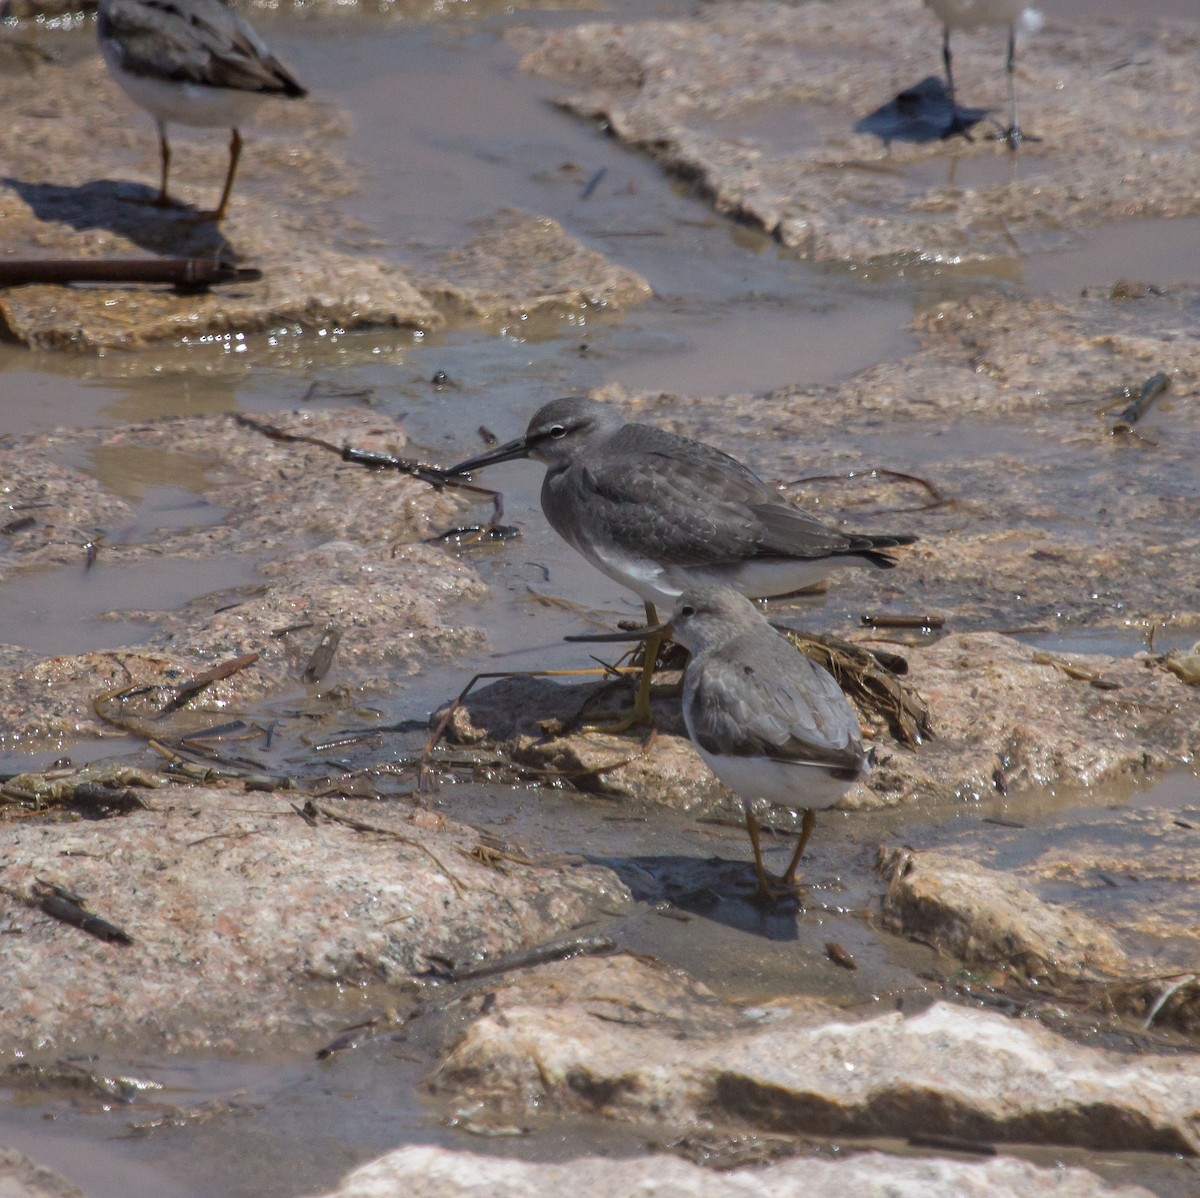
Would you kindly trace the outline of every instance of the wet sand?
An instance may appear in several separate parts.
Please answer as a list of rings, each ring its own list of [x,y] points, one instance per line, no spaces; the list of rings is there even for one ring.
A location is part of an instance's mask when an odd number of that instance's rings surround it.
[[[254,442],[212,439],[209,452],[138,431],[160,418],[348,409],[347,428],[401,427],[420,456],[443,463],[477,450],[480,424],[507,439],[545,398],[595,388],[652,421],[689,423],[779,479],[878,465],[951,477],[964,463],[1018,462],[1046,477],[1035,515],[1051,555],[1078,544],[1099,492],[1059,482],[1076,460],[1130,506],[1167,498],[1152,524],[1186,537],[1187,462],[1197,443],[1193,393],[1179,386],[1146,426],[1167,448],[1156,456],[1133,447],[1100,469],[1078,430],[1065,450],[981,397],[939,427],[839,407],[861,374],[942,346],[961,386],[972,362],[962,345],[930,336],[928,314],[977,293],[1015,304],[1109,286],[1121,277],[1181,285],[1196,280],[1195,219],[1144,219],[1064,232],[1060,248],[961,266],[898,263],[858,271],[803,261],[762,232],[720,216],[694,187],[550,104],[565,88],[516,70],[517,51],[500,37],[508,25],[570,28],[580,15],[520,13],[430,24],[373,17],[254,18],[321,101],[353,179],[338,212],[356,225],[338,244],[430,270],[500,208],[515,207],[556,219],[569,236],[650,283],[654,296],[636,309],[564,308],[530,319],[459,319],[428,330],[292,326],[91,355],[0,345],[0,432],[81,473],[109,497],[103,526],[61,530],[64,560],[5,574],[0,640],[21,661],[145,644],[147,628],[187,628],[201,597],[253,590],[280,551],[203,549],[226,515],[219,491],[231,445],[254,463]],[[445,785],[418,810],[512,843],[548,868],[564,853],[615,875],[630,891],[593,899],[587,917],[626,947],[685,970],[729,1003],[760,1003],[797,992],[857,1011],[907,996],[955,994],[956,962],[874,917],[885,886],[871,868],[876,845],[964,854],[1058,902],[1069,889],[1047,854],[1056,841],[1094,833],[1101,845],[1128,838],[1130,854],[1095,867],[1118,883],[1087,880],[1088,913],[1116,927],[1127,918],[1139,950],[1194,956],[1194,946],[1137,917],[1139,876],[1152,874],[1154,836],[1184,834],[1200,798],[1190,761],[1180,754],[1176,772],[1148,789],[1133,775],[1096,789],[1024,780],[1009,793],[823,818],[806,865],[812,889],[801,912],[757,913],[739,885],[748,849],[739,827],[640,803],[532,786],[528,780]],[[100,1197],[127,1193],[296,1195],[331,1188],[352,1167],[404,1142],[539,1159],[646,1151],[637,1124],[564,1112],[513,1138],[478,1114],[456,1118],[420,1084],[473,1014],[454,1007],[325,1063],[311,1060],[327,1028],[395,1003],[390,988],[356,981],[311,993],[312,1026],[257,1038],[244,1028],[217,1049],[173,1056],[120,1043],[58,1041],[53,1053],[102,1051],[95,1067],[159,1079],[171,1090],[123,1105],[95,1093],[8,1087],[0,1136]],[[360,768],[421,746],[422,728],[316,755],[309,733],[424,719],[476,670],[579,666],[578,651],[560,641],[587,620],[537,597],[564,598],[603,618],[636,617],[641,607],[551,537],[537,507],[540,468],[519,462],[491,473],[522,541],[454,555],[459,598],[446,627],[485,630],[488,645],[432,630],[415,652],[347,651],[320,689],[289,681],[236,710],[277,726],[271,748],[255,747],[263,767],[276,773]],[[1013,580],[1009,624],[1030,648],[1129,658],[1144,647],[1152,601],[1132,612],[1076,594],[1066,620],[1050,622]],[[1192,1193],[1192,1164],[1163,1154],[1132,1157],[1060,1146],[1017,1150],[1037,1160],[1063,1159],[1171,1198]],[[843,631],[878,603],[938,607],[966,591],[936,591],[937,563],[925,593],[880,592],[857,582],[797,608],[805,624]],[[129,753],[143,743],[88,726],[76,737],[0,743],[4,773]],[[126,109],[123,169],[149,179],[155,156],[150,121]],[[771,430],[792,389],[821,397],[806,438]],[[1194,604],[1173,600],[1156,648],[1184,650],[1196,637]],[[735,135],[809,142],[789,112],[741,123]],[[1002,184],[1006,158],[964,158],[954,182],[963,188]],[[937,155],[906,169],[908,187],[944,186],[946,163]],[[1074,0],[1051,20],[1121,19],[1125,10]],[[1187,863],[1171,861],[1154,902],[1188,892]],[[244,183],[255,204],[270,190],[269,170],[257,177],[250,134]],[[213,1100],[229,1102],[210,1119],[172,1123],[172,1110]],[[960,513],[921,527],[923,537],[953,539],[970,520]],[[1000,48],[980,37],[968,54],[1001,77]],[[996,628],[997,612],[963,606],[959,629]],[[1010,348],[975,365],[1034,373]],[[317,519],[296,550],[315,551],[337,534]],[[854,496],[817,490],[818,511],[853,509]],[[98,566],[88,572],[72,546],[102,537]],[[365,514],[353,534],[366,547],[384,540]],[[143,1117],[166,1125],[131,1138],[112,1138]],[[829,940],[856,958],[857,972],[830,962]],[[637,20],[653,14],[626,6],[594,18]],[[1163,0],[1156,15],[1192,17],[1176,0]],[[379,803],[351,802],[359,818],[377,820]],[[928,71],[937,67],[937,30],[930,22]],[[1031,154],[1027,180],[1054,169]],[[70,53],[85,56],[88,30],[77,31]],[[1184,1031],[1162,1051],[1193,1051]],[[297,485],[321,486],[311,464]],[[174,536],[178,557],[154,556]],[[786,829],[770,853],[787,853]]]

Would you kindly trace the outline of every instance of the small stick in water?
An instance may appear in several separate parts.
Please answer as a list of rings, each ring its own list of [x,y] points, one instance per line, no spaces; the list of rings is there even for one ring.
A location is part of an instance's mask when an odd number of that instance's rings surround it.
[[[1142,386],[1138,394],[1117,416],[1109,430],[1111,435],[1131,432],[1134,426],[1149,409],[1156,399],[1168,389],[1170,381],[1168,375],[1160,372],[1150,377]]]
[[[863,626],[878,628],[939,630],[944,627],[945,621],[943,617],[926,615],[879,615],[865,614],[860,617]]]

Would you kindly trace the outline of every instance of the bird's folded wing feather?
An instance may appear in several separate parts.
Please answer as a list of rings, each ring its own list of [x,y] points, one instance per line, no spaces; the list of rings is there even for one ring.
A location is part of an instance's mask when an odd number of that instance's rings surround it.
[[[864,759],[857,719],[832,677],[779,636],[777,646],[756,637],[752,645],[735,642],[720,656],[705,656],[692,664],[687,681],[689,726],[695,741],[709,753],[739,756],[760,756],[779,761],[811,764],[831,769],[858,770]]]
[[[617,543],[627,543],[632,551],[653,543],[655,560],[667,565],[698,566],[740,561],[755,557],[821,557],[854,550],[852,540],[784,501],[745,465],[711,445],[673,436],[651,426],[627,425],[612,438],[601,461],[584,467],[590,488],[601,505],[594,517]]]
[[[282,92],[289,95],[304,95],[303,89],[269,51],[250,26],[219,0],[110,0],[101,9],[99,34],[118,49],[121,65],[130,74],[243,91]]]
[[[800,509],[777,500],[773,502],[753,504],[751,509],[761,529],[759,548],[760,554],[793,557],[818,557],[869,549],[870,539],[846,536]]]
[[[665,565],[706,565],[741,560],[754,555],[758,537],[758,523],[745,500],[748,487],[735,485],[710,463],[690,461],[680,467],[678,460],[647,454],[584,468],[586,488],[593,503],[589,518],[601,527],[611,541],[637,555],[644,554]]]

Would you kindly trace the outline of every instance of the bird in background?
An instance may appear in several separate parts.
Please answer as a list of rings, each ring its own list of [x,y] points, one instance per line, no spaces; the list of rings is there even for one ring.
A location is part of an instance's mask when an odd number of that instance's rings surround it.
[[[743,464],[713,446],[645,424],[627,422],[615,408],[588,398],[572,397],[551,401],[536,412],[523,436],[449,468],[448,473],[461,475],[508,460],[530,457],[547,465],[540,496],[543,513],[557,533],[600,571],[637,593],[644,600],[648,627],[659,625],[656,604],[671,606],[685,590],[721,585],[755,598],[787,595],[809,588],[840,566],[893,567],[896,561],[885,551],[914,542],[916,536],[844,533],[794,506]],[[633,712],[603,729],[616,732],[650,720],[650,684],[662,634],[647,638],[643,671]]]
[[[972,31],[988,27],[1005,27],[1008,32],[1006,67],[1009,107],[1009,125],[1001,134],[1013,150],[1023,140],[1038,140],[1022,133],[1018,125],[1015,80],[1015,67],[1018,33],[1035,32],[1042,26],[1042,13],[1026,6],[1025,0],[924,0],[943,25],[943,59],[951,104],[957,103],[952,64],[951,35],[953,31]]]
[[[760,901],[769,902],[794,891],[797,867],[816,823],[815,811],[835,805],[868,768],[858,718],[833,676],[798,650],[766,620],[751,601],[728,587],[685,590],[675,605],[665,632],[691,653],[683,681],[682,713],[689,736],[711,771],[742,799],[747,830],[752,844]],[[760,832],[753,804],[762,801],[803,809],[801,833],[790,862],[780,878],[772,878],[763,865]],[[572,641],[616,640],[651,636],[654,630],[568,637]]]
[[[99,46],[108,68],[127,95],[154,118],[158,129],[161,159],[161,185],[155,204],[164,207],[173,204],[167,189],[171,157],[167,126],[174,123],[198,127],[225,127],[231,130],[228,168],[218,206],[201,219],[220,221],[226,213],[242,148],[241,128],[268,97],[303,98],[308,92],[272,54],[250,25],[220,0],[99,0],[97,27]]]

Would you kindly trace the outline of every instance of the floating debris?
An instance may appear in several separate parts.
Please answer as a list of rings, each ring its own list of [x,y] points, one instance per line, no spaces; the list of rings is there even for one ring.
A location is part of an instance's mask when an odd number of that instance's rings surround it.
[[[587,181],[580,194],[580,199],[585,201],[591,198],[599,184],[603,179],[607,173],[607,167],[599,167]]]
[[[314,649],[301,676],[304,683],[313,684],[321,680],[328,673],[340,642],[340,631],[331,623],[326,626],[318,643]]]
[[[949,1134],[929,1132],[912,1133],[908,1138],[908,1144],[914,1147],[921,1147],[986,1156],[997,1156],[997,1150],[994,1144],[984,1141],[969,1139]]]
[[[1135,424],[1143,417],[1155,401],[1168,390],[1170,382],[1169,375],[1160,372],[1147,379],[1136,396],[1116,417],[1109,429],[1110,435],[1124,434],[1132,432]]]
[[[1032,660],[1036,664],[1053,666],[1072,679],[1087,682],[1096,689],[1105,690],[1114,690],[1121,689],[1121,683],[1106,678],[1090,668],[1042,651],[1034,652]]]
[[[73,259],[0,259],[0,288],[42,284],[64,284],[87,283],[168,284],[187,292],[203,291],[214,285],[261,281],[262,271],[252,268],[242,267],[221,258],[169,257],[165,258],[105,259],[95,258]]]
[[[31,908],[39,910],[53,918],[73,926],[105,942],[129,945],[133,943],[133,938],[123,929],[87,909],[85,899],[80,895],[56,883],[38,878],[34,882],[28,895],[6,885],[0,885],[1,892]]]
[[[119,728],[149,738],[155,734],[147,728],[145,721],[159,719],[180,710],[214,683],[225,679],[257,662],[260,656],[256,651],[230,659],[178,683],[141,683],[129,685],[102,693],[93,700],[93,709],[99,718]]]
[[[835,941],[825,941],[824,948],[827,958],[833,963],[847,970],[854,971],[858,970],[858,965],[852,954]]]
[[[431,967],[427,975],[434,980],[454,982],[482,978],[584,955],[606,954],[615,951],[618,946],[612,938],[603,933],[589,933],[554,940],[506,955],[481,962],[459,965],[448,959],[436,958],[445,968]]]
[[[369,1040],[380,1037],[390,1029],[403,1025],[407,1020],[392,1009],[343,1029],[332,1041],[316,1051],[317,1060],[325,1060],[338,1053],[358,1047]]]
[[[140,768],[111,762],[77,768],[69,765],[63,768],[15,775],[0,783],[0,799],[43,811],[53,806],[77,808],[91,818],[101,818],[146,808],[146,804],[133,788],[159,788],[169,781],[162,776]]]
[[[887,629],[915,629],[925,631],[941,630],[945,624],[945,618],[941,616],[925,615],[909,615],[863,614],[860,618],[862,626]]]
[[[340,400],[355,400],[369,404],[376,390],[371,386],[345,386],[321,380],[313,380],[301,397],[301,402]]]

